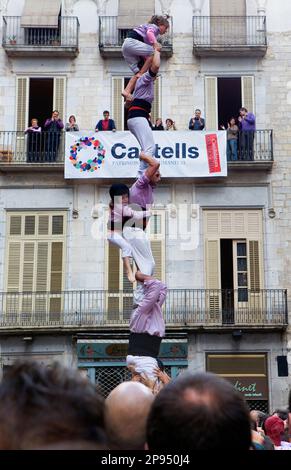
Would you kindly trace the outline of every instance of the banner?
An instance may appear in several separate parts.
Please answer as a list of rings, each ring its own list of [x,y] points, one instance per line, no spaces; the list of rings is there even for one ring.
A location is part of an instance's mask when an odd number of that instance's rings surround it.
[[[65,178],[69,179],[108,178],[135,178],[138,172],[140,147],[136,139],[129,131],[119,132],[104,131],[96,133],[84,131],[80,132],[66,132],[65,165]],[[226,145],[226,131],[213,132],[197,131],[153,131],[156,146],[155,157],[160,163],[160,169],[162,176],[167,178],[210,177],[227,176]]]

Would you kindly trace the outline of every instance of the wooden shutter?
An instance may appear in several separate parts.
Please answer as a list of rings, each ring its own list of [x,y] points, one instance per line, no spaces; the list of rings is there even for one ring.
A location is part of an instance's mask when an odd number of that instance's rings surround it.
[[[219,293],[221,277],[220,276],[220,240],[206,240],[206,275],[207,295],[209,316],[208,320],[211,321],[219,319],[220,305],[220,291]]]
[[[161,117],[160,100],[160,96],[161,90],[160,92],[161,84],[161,77],[159,77],[155,80],[154,85],[154,100],[152,106],[151,117],[151,121],[153,125],[154,125],[157,118]]]
[[[113,118],[115,122],[117,130],[123,130],[124,128],[123,124],[124,114],[124,108],[123,99],[121,95],[124,85],[124,81],[123,77],[112,77],[112,100]]]
[[[261,286],[260,285],[260,266],[259,245],[259,241],[257,240],[249,240],[249,271],[250,275],[249,276],[250,280],[249,281],[250,285],[249,286],[251,291],[256,292],[260,291]]]
[[[155,262],[155,269],[154,276],[158,279],[164,281],[165,279],[165,223],[165,212],[160,210],[154,210],[150,219],[149,226],[149,235],[151,246],[152,252]]]
[[[8,258],[7,281],[7,292],[21,292],[20,285],[20,271],[21,249],[21,242],[9,242],[8,247]]]
[[[29,93],[28,89],[29,83],[29,77],[17,77],[16,104],[16,131],[24,131],[28,124],[28,97]]]
[[[249,112],[254,113],[254,77],[252,76],[242,76],[241,80],[242,94],[242,106],[246,108]]]
[[[121,289],[120,282],[120,256],[119,249],[115,246],[108,242],[108,273],[107,271],[108,279],[108,312],[107,316],[109,320],[115,320],[119,319],[119,303],[120,305],[119,290]]]
[[[65,119],[65,106],[66,82],[66,78],[64,77],[55,77],[54,80],[54,84],[53,105],[53,109],[58,111],[61,119],[64,121]]]
[[[207,130],[218,130],[218,118],[217,95],[217,77],[205,77],[205,112],[206,126]]]
[[[119,0],[118,21],[118,29],[127,29],[131,28],[140,24],[147,23],[155,11],[155,0],[149,0],[145,1],[137,0]]]

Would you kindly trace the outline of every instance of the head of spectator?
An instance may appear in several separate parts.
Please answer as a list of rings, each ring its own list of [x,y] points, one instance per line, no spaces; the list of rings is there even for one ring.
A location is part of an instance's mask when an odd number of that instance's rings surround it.
[[[59,112],[58,110],[54,110],[52,113],[52,115],[51,119],[55,121],[59,120],[60,119]]]
[[[103,113],[103,119],[98,121],[98,122],[95,127],[95,130],[96,132],[101,131],[116,131],[116,126],[114,120],[110,118],[110,114],[108,110],[105,110]]]
[[[205,127],[205,121],[201,116],[201,111],[198,107],[195,111],[194,117],[191,118],[189,124],[189,129],[192,130],[203,130]]]
[[[124,382],[117,386],[108,396],[105,403],[105,423],[109,446],[111,449],[130,450],[143,450],[146,442],[146,424],[148,416],[154,397],[151,391],[141,383],[128,381],[130,382]]]
[[[264,425],[267,437],[268,436],[269,436],[274,445],[278,447],[279,446],[281,445],[283,434],[284,436],[284,422],[279,416],[273,415],[272,415],[265,420]]]
[[[194,119],[196,120],[200,120],[201,118],[201,110],[197,108],[198,109],[195,109]]]
[[[0,414],[0,449],[10,450],[39,448],[45,446],[55,445],[61,442],[73,442],[77,441],[88,442],[105,446],[104,429],[104,400],[96,391],[94,386],[76,370],[67,369],[56,363],[46,367],[35,362],[20,361],[14,364],[4,376],[0,386],[0,397],[1,401]]]
[[[255,426],[255,430],[261,429],[263,421],[268,417],[268,415],[258,410],[252,410],[250,413],[250,417]]]
[[[76,122],[76,117],[73,115],[71,115],[68,120],[68,124],[67,122],[65,129],[67,131],[78,131],[79,129],[79,128]]]
[[[245,451],[251,447],[251,434],[249,412],[243,398],[228,381],[214,374],[209,373],[187,374],[181,375],[163,388],[154,401],[148,420],[147,431],[147,443],[149,450],[153,451],[167,449],[169,448],[182,451],[211,450],[217,451],[227,448]]]
[[[155,122],[155,125],[156,127],[161,126],[163,125],[162,120],[161,118],[157,118]]]
[[[103,116],[104,120],[107,120],[105,121],[109,120],[110,113],[108,112],[110,111],[105,110],[103,113]]]
[[[37,128],[39,127],[38,124],[38,119],[36,118],[32,118],[31,121],[31,127]]]
[[[236,125],[236,121],[235,117],[231,117],[228,122],[228,127],[232,127]]]
[[[175,122],[172,119],[168,118],[167,118],[165,122],[166,124],[166,130],[176,130]]]

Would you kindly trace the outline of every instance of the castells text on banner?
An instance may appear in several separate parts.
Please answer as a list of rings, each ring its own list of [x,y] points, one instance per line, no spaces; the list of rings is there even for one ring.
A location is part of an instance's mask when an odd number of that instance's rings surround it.
[[[134,136],[129,131],[119,132],[100,132],[96,133],[83,131],[66,133],[65,178],[71,179],[76,178],[80,179],[93,178],[117,178],[136,177],[139,165],[140,146]],[[183,131],[169,132],[157,131],[153,133],[156,145],[155,156],[160,163],[161,176],[168,178],[203,177],[210,177],[227,176],[226,145],[226,131],[213,132],[195,131]]]

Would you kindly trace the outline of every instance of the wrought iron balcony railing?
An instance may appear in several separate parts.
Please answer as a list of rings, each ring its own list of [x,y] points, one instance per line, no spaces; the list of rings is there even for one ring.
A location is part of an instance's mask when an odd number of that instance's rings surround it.
[[[55,133],[46,132],[25,134],[19,131],[0,131],[0,165],[3,164],[48,163],[63,163],[65,154],[65,132]],[[229,163],[236,162],[244,163],[273,162],[273,135],[272,130],[258,130],[251,133],[240,133],[238,139],[236,151],[228,154]]]
[[[223,51],[230,55],[232,51],[237,51],[245,49],[251,53],[252,48],[255,55],[260,55],[265,53],[267,46],[266,16],[193,16],[193,45],[195,53],[203,52],[202,49],[214,49],[216,52]]]
[[[27,133],[16,131],[0,131],[0,163],[18,164],[29,163],[64,163],[65,147],[65,132],[39,132]]]
[[[99,19],[99,48],[101,53],[112,52],[116,51],[121,52],[121,48],[124,40],[127,36],[129,29],[118,29],[118,16],[100,16]],[[172,54],[173,43],[172,22],[172,18],[170,18],[170,27],[166,34],[158,37],[158,41],[162,44],[163,48],[162,50],[162,54],[165,53],[167,55]]]
[[[52,51],[61,51],[67,49],[78,51],[79,33],[79,22],[77,17],[59,17],[58,28],[28,27],[21,27],[21,16],[3,16],[3,36],[2,45],[7,51],[12,53],[17,50],[22,50],[23,52],[43,50]]]
[[[20,293],[12,292],[0,293],[0,329],[21,327],[25,328],[44,327],[89,328],[122,327],[127,327],[132,308],[132,293],[126,293],[122,291],[80,290],[78,291],[66,291],[57,293],[47,292],[26,292]],[[242,303],[239,299],[237,290],[169,289],[163,309],[163,315],[168,328],[193,328],[197,327],[216,328],[237,326],[248,328],[258,327],[263,328],[284,328],[287,324],[287,290],[271,290],[248,291]]]

